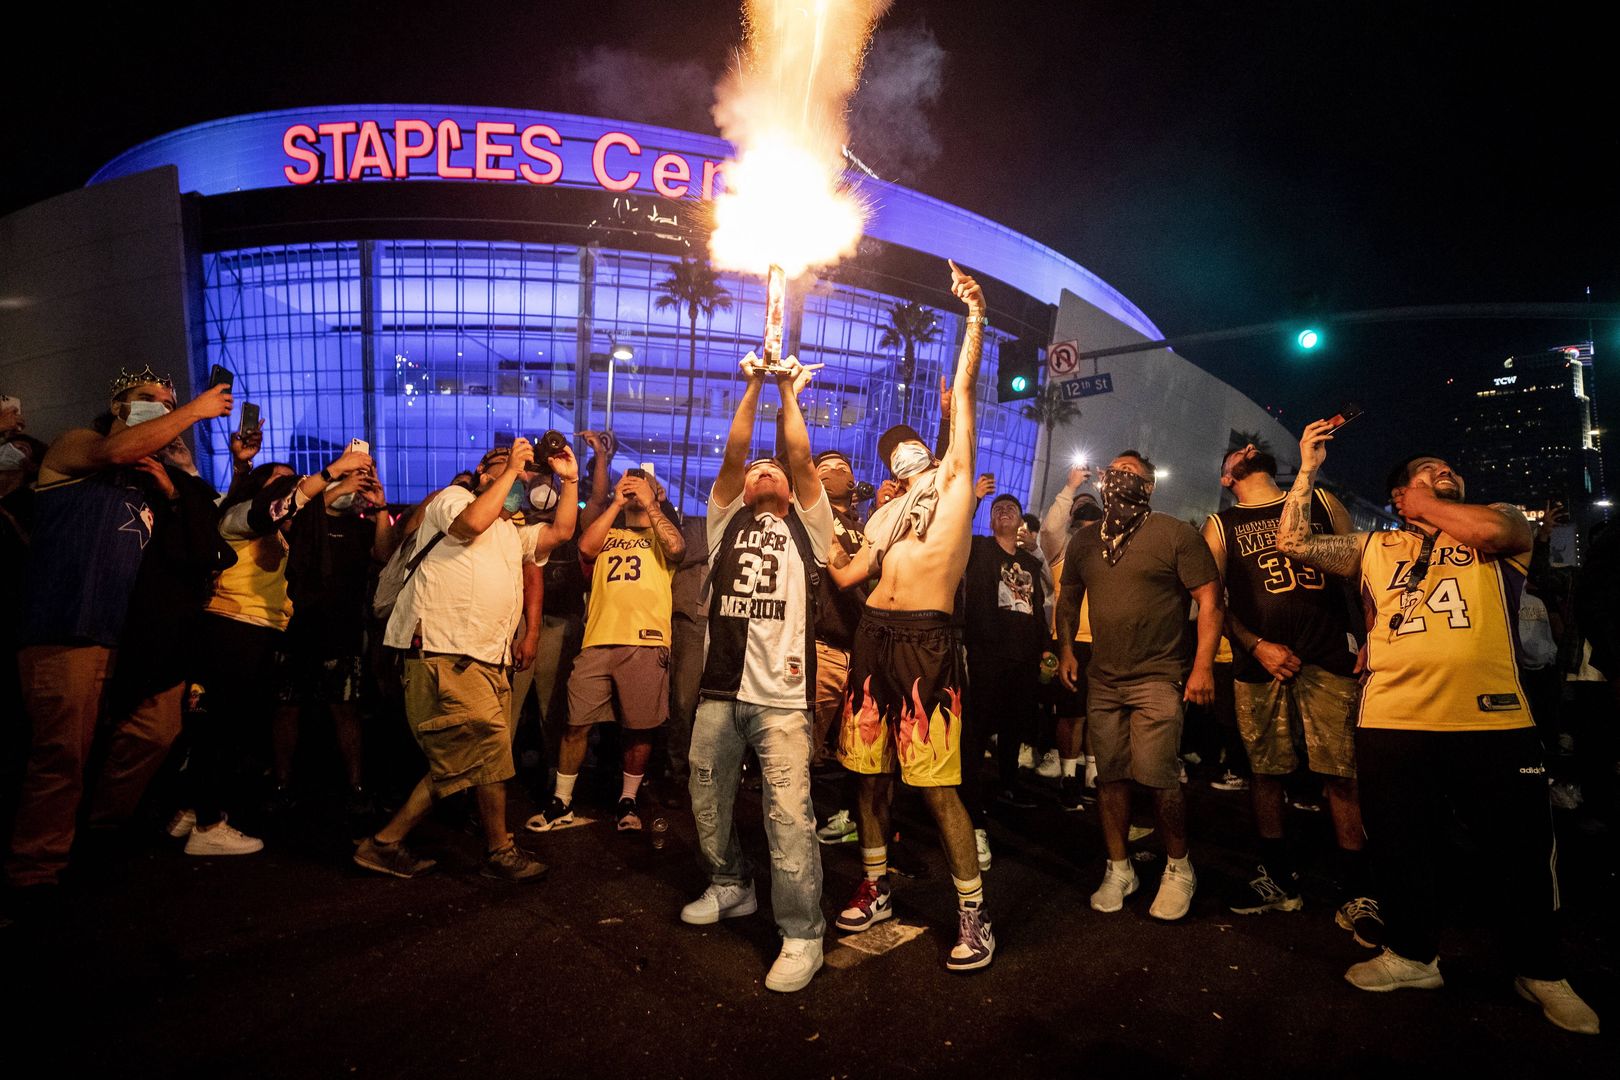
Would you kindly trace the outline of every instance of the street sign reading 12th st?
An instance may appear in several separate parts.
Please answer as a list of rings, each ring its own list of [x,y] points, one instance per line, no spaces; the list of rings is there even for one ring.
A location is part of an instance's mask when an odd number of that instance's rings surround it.
[[[1113,392],[1111,373],[1101,373],[1095,375],[1078,377],[1061,383],[1064,400],[1071,400]]]

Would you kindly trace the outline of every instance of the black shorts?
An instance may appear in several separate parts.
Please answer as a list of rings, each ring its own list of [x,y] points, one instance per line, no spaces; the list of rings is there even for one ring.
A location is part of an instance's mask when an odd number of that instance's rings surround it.
[[[949,614],[940,611],[894,612],[867,608],[861,617],[850,654],[850,670],[839,741],[838,759],[853,772],[870,775],[899,771],[902,781],[912,786],[954,786],[961,783],[962,690],[964,685],[960,651]]]
[[[1056,716],[1060,718],[1085,717],[1088,687],[1087,674],[1092,651],[1092,642],[1075,642],[1073,648],[1078,664],[1076,690],[1070,691],[1056,674],[1045,687],[1045,700],[1053,706]]]

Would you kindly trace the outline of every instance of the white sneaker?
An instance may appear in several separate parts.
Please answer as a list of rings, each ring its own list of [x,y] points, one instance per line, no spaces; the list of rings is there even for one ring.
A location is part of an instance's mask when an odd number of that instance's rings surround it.
[[[816,834],[819,842],[826,845],[857,841],[857,827],[848,810],[838,811],[830,817],[825,825],[817,829]]]
[[[1351,966],[1343,975],[1348,983],[1361,989],[1373,992],[1386,992],[1402,988],[1440,988],[1444,983],[1439,971],[1437,959],[1425,964],[1403,957],[1386,947],[1378,956]]]
[[[193,828],[189,834],[184,850],[187,855],[206,856],[246,855],[261,851],[264,845],[262,840],[248,836],[231,826],[222,819],[220,823],[207,829]]]
[[[706,925],[716,923],[723,919],[749,915],[757,911],[757,902],[753,882],[743,884],[721,883],[711,883],[699,897],[683,907],[680,917],[683,922],[694,925]]]
[[[1018,758],[1018,768],[1023,769],[1031,769],[1035,766],[1033,749],[1028,743],[1022,743],[1020,747]]]
[[[1138,890],[1140,882],[1134,870],[1127,862],[1125,871],[1119,873],[1110,862],[1106,866],[1104,878],[1100,887],[1091,895],[1090,904],[1093,909],[1103,913],[1113,913],[1121,910],[1125,899]]]
[[[974,829],[978,867],[982,871],[986,871],[992,867],[992,854],[986,829]]]
[[[168,836],[175,839],[181,839],[190,835],[196,824],[196,815],[193,809],[188,808],[177,811],[170,820],[165,830]]]
[[[1189,861],[1182,868],[1171,862],[1167,862],[1156,897],[1149,909],[1150,916],[1163,921],[1174,921],[1182,918],[1188,913],[1196,887],[1197,879]]]
[[[779,954],[766,976],[765,985],[768,990],[786,993],[797,991],[807,986],[823,965],[823,942],[818,939],[803,939],[785,938]]]
[[[1595,1035],[1599,1033],[1599,1019],[1595,1012],[1575,993],[1567,980],[1537,980],[1515,977],[1515,991],[1525,999],[1541,1005],[1544,1017],[1555,1026],[1570,1032]]]
[[[1041,761],[1035,770],[1037,776],[1048,779],[1053,779],[1061,776],[1061,763],[1057,751],[1053,749],[1046,752]]]

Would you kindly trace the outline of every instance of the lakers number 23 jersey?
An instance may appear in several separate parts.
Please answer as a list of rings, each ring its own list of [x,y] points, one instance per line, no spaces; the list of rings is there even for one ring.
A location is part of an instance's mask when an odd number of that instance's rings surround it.
[[[1425,539],[1414,531],[1370,533],[1362,554],[1360,592],[1368,618],[1368,673],[1363,686],[1359,723],[1361,727],[1445,731],[1477,731],[1530,727],[1533,722],[1517,669],[1517,610],[1528,566],[1528,554],[1509,556],[1484,555],[1442,532],[1434,540],[1427,570],[1415,590],[1406,588],[1413,566],[1420,558]]]

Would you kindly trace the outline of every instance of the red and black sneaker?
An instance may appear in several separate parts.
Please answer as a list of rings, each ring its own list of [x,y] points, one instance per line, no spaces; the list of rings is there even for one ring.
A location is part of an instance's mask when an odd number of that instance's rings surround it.
[[[850,932],[864,931],[876,923],[889,918],[893,915],[890,886],[886,880],[875,881],[868,878],[863,878],[849,904],[836,918],[835,925],[839,930]]]

